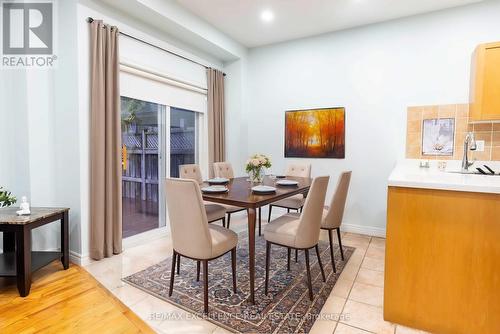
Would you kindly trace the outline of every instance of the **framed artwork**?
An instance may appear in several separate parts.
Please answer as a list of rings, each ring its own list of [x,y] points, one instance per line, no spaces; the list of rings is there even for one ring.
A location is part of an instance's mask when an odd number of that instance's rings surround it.
[[[285,157],[308,158],[334,158],[341,159],[345,158],[345,108],[341,107],[336,107],[332,108],[313,109],[303,110],[293,110],[285,112],[285,142],[284,153]]]
[[[454,144],[455,122],[455,118],[446,118],[444,119],[427,119],[423,120],[422,133],[422,155],[426,155],[453,156],[454,152]]]

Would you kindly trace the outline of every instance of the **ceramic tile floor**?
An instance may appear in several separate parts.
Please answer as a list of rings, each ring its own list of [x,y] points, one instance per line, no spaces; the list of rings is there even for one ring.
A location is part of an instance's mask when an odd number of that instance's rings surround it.
[[[339,334],[386,333],[397,334],[426,333],[384,321],[382,313],[384,277],[383,279],[385,243],[385,239],[350,233],[342,233],[342,240],[345,245],[356,247],[355,251],[331,293],[322,310],[323,314],[332,314],[340,316],[330,317],[326,316],[316,321],[310,333],[319,334],[334,333]],[[125,249],[122,254],[86,265],[85,269],[89,272],[134,312],[147,322],[157,333],[221,334],[227,331],[205,320],[197,318],[190,313],[148,294],[121,281],[121,278],[142,270],[170,256],[172,251],[170,238],[166,232],[155,234],[153,239]],[[246,214],[241,213],[233,215],[230,227],[237,232],[246,230]],[[322,232],[322,239],[327,240],[327,234]],[[268,217],[263,209],[262,217]]]

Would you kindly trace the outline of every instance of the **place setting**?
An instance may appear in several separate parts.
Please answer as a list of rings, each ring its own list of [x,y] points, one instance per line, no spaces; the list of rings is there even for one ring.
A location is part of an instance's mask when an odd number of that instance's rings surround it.
[[[225,193],[229,191],[227,187],[224,185],[209,185],[211,186],[202,187],[201,190],[204,193]]]
[[[299,182],[295,180],[292,180],[284,178],[285,179],[279,179],[275,184],[279,186],[294,187],[298,186]]]
[[[228,184],[230,180],[228,178],[220,177],[217,177],[206,180],[206,182],[210,185],[223,185]]]
[[[252,192],[258,194],[271,194],[276,192],[276,187],[264,185],[258,185],[251,188]]]

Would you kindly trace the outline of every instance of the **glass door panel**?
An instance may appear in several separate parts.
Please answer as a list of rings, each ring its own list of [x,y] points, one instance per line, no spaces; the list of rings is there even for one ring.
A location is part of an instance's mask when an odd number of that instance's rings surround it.
[[[122,234],[124,238],[153,229],[158,228],[160,223],[159,210],[160,194],[159,190],[161,149],[161,125],[159,121],[165,107],[158,104],[121,96],[122,156],[122,199],[123,227]]]
[[[198,117],[196,112],[179,108],[171,107],[170,110],[170,177],[179,177],[179,166],[186,164],[194,164],[198,162]]]

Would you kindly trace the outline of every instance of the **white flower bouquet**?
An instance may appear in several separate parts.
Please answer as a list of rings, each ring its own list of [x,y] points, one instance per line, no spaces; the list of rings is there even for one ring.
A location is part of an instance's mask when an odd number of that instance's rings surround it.
[[[255,154],[248,159],[245,166],[245,171],[249,174],[251,182],[256,182],[260,183],[263,179],[265,174],[264,172],[265,168],[269,168],[272,166],[270,158],[264,155],[260,154]]]

